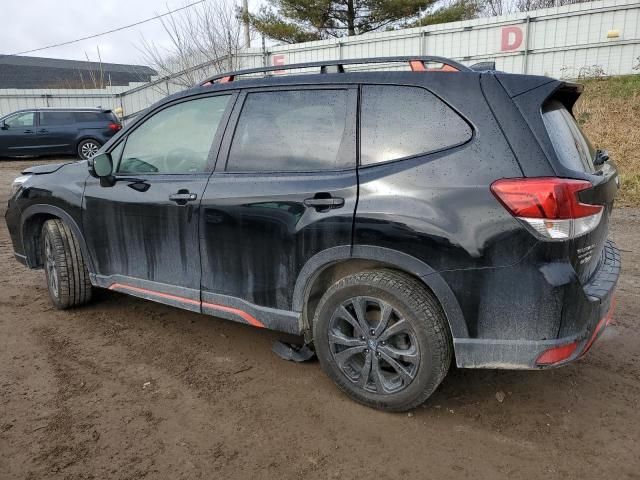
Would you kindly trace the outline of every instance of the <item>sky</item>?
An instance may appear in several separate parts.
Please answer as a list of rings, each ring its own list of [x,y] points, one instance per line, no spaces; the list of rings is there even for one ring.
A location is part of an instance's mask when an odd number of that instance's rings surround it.
[[[3,0],[0,9],[0,30],[2,34],[0,45],[0,55],[20,52],[67,41],[112,29],[152,17],[183,6],[195,0]],[[103,62],[137,64],[144,63],[143,55],[139,51],[142,36],[162,46],[168,42],[159,19],[129,29],[66,46],[44,50],[26,55],[43,57],[85,60],[88,54],[90,60],[97,61],[97,46]],[[261,0],[249,0],[250,11],[261,5]]]

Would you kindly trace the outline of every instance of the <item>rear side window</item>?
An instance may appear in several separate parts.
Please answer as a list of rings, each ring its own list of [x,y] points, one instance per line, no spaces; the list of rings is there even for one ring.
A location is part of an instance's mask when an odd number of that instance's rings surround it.
[[[92,122],[96,122],[109,120],[107,116],[100,112],[75,112],[74,116],[77,122],[85,123]]]
[[[349,98],[355,98],[349,90],[328,90],[279,91],[251,93],[247,95],[234,134],[227,165],[227,171],[309,171],[355,167],[355,122],[349,119]]]
[[[46,126],[67,125],[75,123],[75,120],[73,112],[40,112],[40,126]]]
[[[593,162],[595,151],[575,120],[571,114],[561,102],[555,100],[546,103],[543,108],[543,119],[550,138],[559,159],[565,167],[573,170],[591,172],[595,170]]]
[[[368,165],[427,153],[462,144],[471,139],[472,131],[469,125],[455,112],[437,97],[423,88],[415,87],[369,85],[362,88],[361,109],[361,165]]]

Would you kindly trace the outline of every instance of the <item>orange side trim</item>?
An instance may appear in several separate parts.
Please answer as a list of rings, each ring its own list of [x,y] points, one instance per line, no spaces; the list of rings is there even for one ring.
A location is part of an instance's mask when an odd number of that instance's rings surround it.
[[[116,283],[114,283],[107,289],[117,291],[123,290],[150,295],[170,300],[177,301],[209,308],[234,314],[239,316],[252,326],[261,328],[265,328],[264,324],[248,313],[236,308],[226,306],[207,302],[201,302],[196,300],[137,287]]]
[[[135,292],[140,293],[151,295],[171,300],[178,301],[194,305],[200,305],[200,301],[195,300],[169,294],[127,285],[117,283],[113,283],[109,288],[109,290],[127,290]]]
[[[426,71],[423,61],[417,60],[411,60],[409,63],[412,71]]]
[[[265,328],[264,324],[248,313],[238,309],[231,307],[206,302],[202,302],[202,306],[214,309],[214,310],[223,311],[235,314],[239,316],[245,320],[245,321],[253,326],[260,328]]]
[[[426,71],[433,72],[458,72],[459,70],[451,65],[443,64],[444,65],[440,68],[434,68],[426,69]]]

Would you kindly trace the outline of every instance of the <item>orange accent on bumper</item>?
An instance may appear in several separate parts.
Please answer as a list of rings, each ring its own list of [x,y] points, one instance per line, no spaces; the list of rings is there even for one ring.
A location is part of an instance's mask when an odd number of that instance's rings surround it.
[[[580,356],[584,356],[588,352],[599,335],[611,322],[615,308],[616,300],[615,295],[612,299],[610,307],[607,313],[598,323],[588,342],[582,352]]]
[[[146,294],[162,298],[200,306],[210,308],[214,310],[222,311],[235,314],[241,317],[248,323],[253,326],[261,328],[265,328],[264,324],[248,313],[236,308],[226,306],[207,302],[201,302],[196,300],[137,287],[118,283],[114,283],[107,289],[117,291],[122,290]]]

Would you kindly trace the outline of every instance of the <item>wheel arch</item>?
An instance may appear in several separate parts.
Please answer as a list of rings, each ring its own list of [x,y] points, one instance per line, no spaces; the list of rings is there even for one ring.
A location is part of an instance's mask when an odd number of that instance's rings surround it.
[[[89,133],[81,133],[77,138],[75,144],[76,150],[79,145],[82,142],[86,140],[93,140],[100,144],[102,146],[103,144],[107,142],[104,142],[97,136],[93,134]]]
[[[42,261],[39,248],[41,231],[45,221],[52,219],[59,219],[70,228],[79,243],[89,271],[94,272],[93,264],[87,248],[86,242],[80,228],[74,218],[67,212],[61,208],[53,205],[43,204],[34,204],[25,209],[21,216],[20,223],[20,233],[27,264],[30,268],[38,268],[42,266]]]
[[[388,268],[400,271],[415,277],[429,288],[440,302],[448,322],[453,338],[468,338],[468,329],[460,306],[453,292],[440,274],[427,264],[416,258],[407,254],[383,247],[366,246],[346,246],[332,247],[317,254],[306,262],[297,278],[292,301],[293,311],[301,312],[301,331],[309,331],[319,298],[329,285],[349,274],[377,268]]]
[[[94,141],[98,144],[100,149],[105,143],[106,143],[95,135],[90,133],[81,133],[77,138],[74,145],[74,152],[77,153],[80,145],[83,141],[89,140],[93,140]]]

